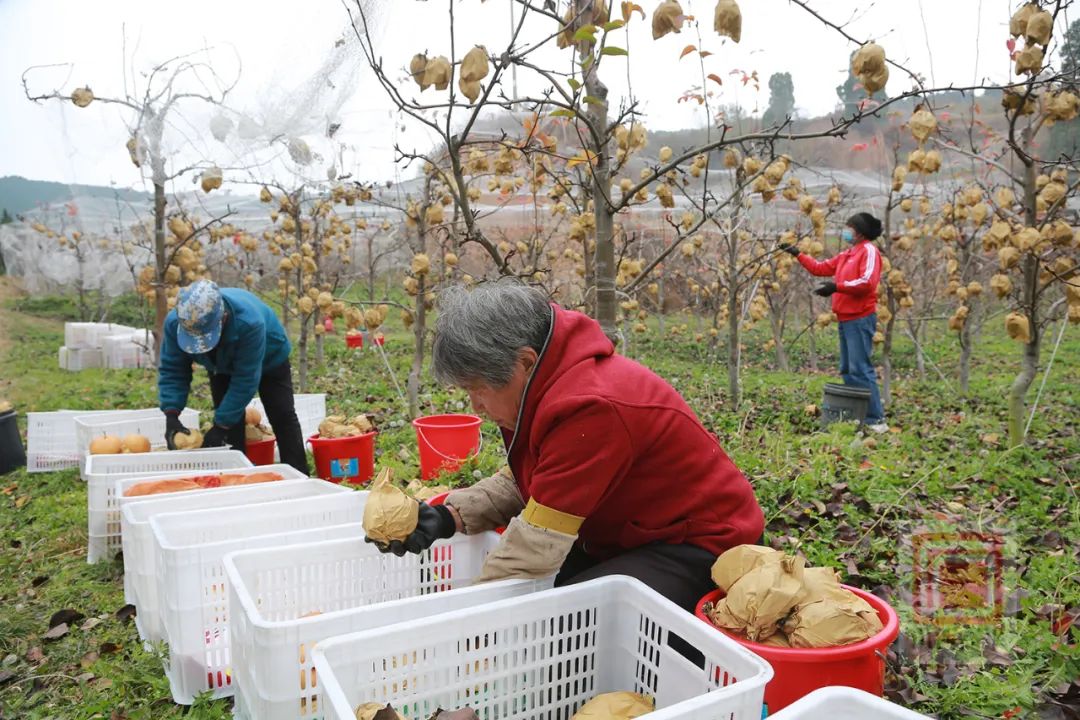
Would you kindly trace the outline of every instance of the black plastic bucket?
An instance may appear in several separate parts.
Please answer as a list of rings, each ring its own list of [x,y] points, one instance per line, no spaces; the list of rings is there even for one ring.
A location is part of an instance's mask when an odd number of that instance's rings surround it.
[[[835,422],[855,420],[860,423],[864,423],[871,395],[870,389],[839,384],[830,383],[825,385],[821,416],[821,424],[823,428]]]
[[[0,414],[0,475],[5,474],[26,465],[26,457],[18,427],[16,414],[13,410]]]

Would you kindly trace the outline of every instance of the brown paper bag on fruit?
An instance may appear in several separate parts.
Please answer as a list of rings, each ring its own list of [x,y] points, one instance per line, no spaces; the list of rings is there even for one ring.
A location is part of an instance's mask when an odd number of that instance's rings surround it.
[[[654,711],[654,701],[650,698],[633,692],[621,691],[601,694],[595,697],[586,703],[572,716],[572,720],[630,720]]]
[[[840,588],[828,591],[824,599],[800,605],[784,624],[791,647],[814,648],[840,646],[862,641],[878,633],[883,627],[875,610],[863,599],[846,590]]]
[[[405,720],[390,704],[372,703],[366,703],[359,706],[355,709],[355,720]]]
[[[782,556],[780,552],[768,547],[748,544],[744,544],[732,548],[724,552],[715,562],[712,567],[711,576],[717,587],[726,592],[733,584],[747,573],[763,564],[768,559]]]
[[[392,473],[389,468],[384,468],[373,483],[364,511],[363,524],[366,536],[374,541],[385,544],[394,540],[403,541],[417,527],[419,503],[391,483]]]
[[[780,555],[768,560],[736,581],[729,589],[725,601],[727,611],[739,621],[748,638],[752,641],[759,641],[775,633],[778,625],[806,596],[803,580],[805,558]]]

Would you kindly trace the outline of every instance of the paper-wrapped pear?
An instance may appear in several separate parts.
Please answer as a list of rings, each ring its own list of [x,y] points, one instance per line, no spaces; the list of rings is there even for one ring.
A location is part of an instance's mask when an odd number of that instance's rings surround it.
[[[712,564],[711,575],[718,588],[726,592],[732,585],[746,574],[764,563],[767,559],[782,556],[780,552],[768,547],[748,544],[744,544],[728,549]]]
[[[387,543],[395,540],[402,541],[415,530],[418,522],[419,503],[391,483],[392,473],[389,468],[384,468],[373,483],[364,511],[363,526],[367,537],[376,542]]]
[[[650,698],[636,693],[624,691],[606,693],[598,695],[587,702],[572,716],[572,720],[630,720],[654,711],[654,701]]]

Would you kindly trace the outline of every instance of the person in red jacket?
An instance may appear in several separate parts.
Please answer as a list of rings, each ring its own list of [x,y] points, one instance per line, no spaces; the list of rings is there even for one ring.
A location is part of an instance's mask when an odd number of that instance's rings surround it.
[[[841,238],[852,247],[821,263],[790,245],[782,245],[782,249],[792,254],[807,271],[816,276],[835,278],[818,287],[814,292],[819,296],[832,298],[832,309],[839,321],[840,354],[840,370],[844,384],[869,389],[871,395],[865,422],[875,432],[887,431],[875,370],[871,357],[877,323],[876,306],[881,267],[881,254],[873,242],[882,234],[882,223],[870,213],[861,212],[851,216],[841,234]]]
[[[499,544],[486,559],[480,581],[517,577],[539,578],[557,573],[556,586],[613,574],[633,575],[689,611],[712,586],[709,569],[719,554],[735,545],[759,542],[764,528],[763,514],[750,484],[675,389],[649,369],[619,354],[594,319],[549,303],[540,291],[515,283],[499,282],[472,289],[451,288],[442,292],[431,361],[437,380],[466,389],[475,410],[501,427],[509,467],[471,487],[452,491],[443,506],[420,505],[418,529],[403,542],[380,548],[397,553],[418,552],[455,532],[476,533],[507,525]]]

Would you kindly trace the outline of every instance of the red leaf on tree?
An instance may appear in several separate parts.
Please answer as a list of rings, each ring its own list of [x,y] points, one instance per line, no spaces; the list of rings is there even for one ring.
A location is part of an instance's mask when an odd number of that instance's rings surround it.
[[[715,81],[719,85],[723,85],[721,78],[714,73],[708,75],[706,78]]]
[[[1011,38],[1006,41],[1006,46],[1010,54],[1014,53],[1016,48],[1016,43],[1015,39]]]
[[[692,45],[687,45],[680,54],[679,59],[681,59],[690,53],[696,51],[696,46]]]
[[[868,143],[857,143],[852,146],[852,151],[865,151],[868,147]]]

